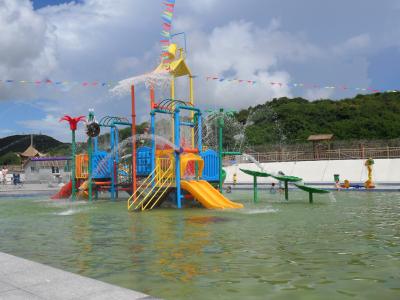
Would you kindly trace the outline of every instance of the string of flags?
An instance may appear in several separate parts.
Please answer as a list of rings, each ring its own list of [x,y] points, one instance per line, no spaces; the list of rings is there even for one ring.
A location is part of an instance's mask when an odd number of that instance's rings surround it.
[[[111,87],[115,86],[119,82],[115,81],[109,81],[105,82],[97,81],[54,81],[49,79],[41,80],[14,80],[9,79],[5,80],[0,80],[0,88],[2,84],[8,85],[13,84],[29,85],[38,86],[52,85],[59,86],[74,86],[93,87],[97,86],[104,87]]]
[[[275,88],[282,88],[284,87],[300,89],[327,89],[344,92],[351,91],[370,93],[396,92],[400,92],[400,89],[386,90],[388,89],[378,89],[370,87],[352,87],[342,84],[326,85],[307,83],[286,83],[273,81],[253,80],[249,80],[233,78],[229,78],[214,76],[205,76],[195,75],[191,78],[200,79],[204,79],[206,82],[239,84],[245,86],[254,86],[262,84]],[[0,88],[17,84],[25,86],[34,86],[41,87],[39,86],[68,87],[77,87],[92,88],[96,87],[111,88],[118,85],[119,81],[58,81],[49,79],[41,80],[15,80],[9,79],[1,80],[0,78]]]
[[[366,87],[348,87],[350,86],[340,84],[332,85],[311,84],[307,83],[288,83],[268,81],[244,80],[246,79],[229,78],[210,76],[206,76],[206,81],[226,82],[251,85],[260,84],[267,84],[271,86],[280,88],[285,87],[295,88],[316,89],[328,89],[335,90],[348,91],[352,90],[371,93],[392,92],[399,92],[399,90],[392,90],[378,89],[370,87],[364,88]],[[192,76],[195,78],[196,76]]]
[[[191,77],[194,78],[204,79],[208,82],[227,83],[236,83],[236,84],[252,86],[263,84],[275,88],[280,88],[287,87],[292,88],[315,89],[328,89],[338,91],[353,91],[369,93],[392,92],[400,92],[400,90],[391,90],[377,89],[369,87],[351,87],[342,84],[326,85],[303,83],[288,83],[272,81],[256,80],[250,80],[234,78],[228,78],[217,76],[207,76],[195,75]],[[86,87],[100,87],[111,88],[117,86],[119,82],[115,81],[54,81],[50,79],[38,80],[20,80],[6,79],[4,80],[0,80],[0,89],[4,86],[15,84],[37,86],[45,86]],[[160,43],[161,45],[161,63],[168,65],[171,61],[171,59],[168,51],[171,44],[171,33],[173,17],[174,16],[175,0],[163,0],[164,9],[161,16],[162,22],[162,27]]]
[[[175,5],[175,0],[165,0],[165,2],[163,2],[164,6],[164,10],[161,16],[162,21],[163,21],[160,41],[162,53],[161,51],[161,60],[163,64],[168,64],[171,62],[168,50],[171,43],[171,35],[172,23]]]

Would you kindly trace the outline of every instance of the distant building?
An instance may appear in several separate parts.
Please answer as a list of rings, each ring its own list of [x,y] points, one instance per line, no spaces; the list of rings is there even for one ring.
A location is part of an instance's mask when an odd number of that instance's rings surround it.
[[[320,159],[320,157],[321,153],[332,150],[331,149],[331,143],[335,135],[331,134],[316,134],[314,135],[310,135],[307,140],[312,142],[313,143],[313,147],[314,159]]]
[[[55,183],[66,182],[70,180],[71,161],[71,157],[31,157],[24,163],[23,167],[25,175],[25,180],[28,182],[53,182]]]
[[[28,159],[36,157],[42,157],[46,155],[41,153],[34,147],[33,142],[33,135],[31,135],[31,143],[29,147],[23,152],[21,153],[19,153],[22,163],[26,162]]]

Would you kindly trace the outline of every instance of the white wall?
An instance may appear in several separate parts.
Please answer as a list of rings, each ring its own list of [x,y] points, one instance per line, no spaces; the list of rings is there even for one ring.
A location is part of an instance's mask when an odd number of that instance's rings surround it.
[[[64,182],[64,183],[70,180],[70,173],[64,171],[63,167],[59,167],[59,171],[58,176],[54,176],[56,175],[52,173],[52,168],[50,167],[36,167],[35,163],[33,162],[28,162],[25,166],[25,180],[29,182],[54,182],[52,183]],[[33,171],[31,170],[31,166],[35,166],[35,170]]]
[[[302,177],[305,182],[314,183],[333,183],[334,179],[334,174],[339,174],[342,183],[346,178],[352,183],[367,181],[367,168],[364,166],[365,160],[332,160],[328,161],[311,161],[289,162],[285,162],[263,163],[261,164],[266,172],[275,172],[282,171],[287,175]],[[374,159],[375,163],[373,166],[373,180],[377,183],[381,182],[390,183],[400,183],[400,159]],[[227,177],[226,182],[231,184],[234,172],[236,171],[238,183],[251,183],[253,179],[252,176],[247,175],[240,171],[239,168],[254,170],[260,170],[254,163],[247,163],[235,166],[223,167],[227,172]],[[269,182],[275,182],[275,180],[268,178],[258,178],[258,182],[262,183]]]

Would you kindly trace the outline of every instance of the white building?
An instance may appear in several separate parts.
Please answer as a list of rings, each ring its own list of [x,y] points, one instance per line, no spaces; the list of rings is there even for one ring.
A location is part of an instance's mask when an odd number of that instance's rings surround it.
[[[32,157],[25,162],[23,167],[25,175],[25,182],[39,182],[41,183],[52,182],[56,183],[67,182],[70,180],[71,158],[69,157]]]

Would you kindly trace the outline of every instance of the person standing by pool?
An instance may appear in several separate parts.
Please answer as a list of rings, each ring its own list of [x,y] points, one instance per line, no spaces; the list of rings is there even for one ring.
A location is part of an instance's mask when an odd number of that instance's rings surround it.
[[[1,172],[3,185],[6,185],[7,181],[6,182],[6,178],[8,171],[7,167],[4,165]]]
[[[271,185],[270,191],[268,191],[272,194],[275,194],[276,193],[275,184],[276,183],[272,182]]]

